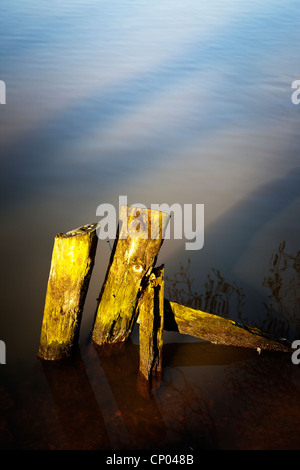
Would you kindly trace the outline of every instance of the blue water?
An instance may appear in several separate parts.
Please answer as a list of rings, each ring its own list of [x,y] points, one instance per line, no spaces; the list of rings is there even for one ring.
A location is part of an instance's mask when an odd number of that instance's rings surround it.
[[[0,7],[0,79],[6,83],[6,105],[0,105],[1,205],[1,339],[6,342],[8,360],[34,359],[38,347],[44,300],[54,235],[97,220],[96,209],[102,203],[118,204],[118,195],[127,195],[129,203],[205,204],[205,247],[197,252],[185,250],[185,240],[165,240],[158,260],[165,263],[167,276],[173,280],[181,266],[190,266],[188,273],[195,299],[207,294],[206,281],[213,280],[209,306],[232,317],[238,317],[294,339],[299,331],[299,205],[300,201],[299,120],[300,106],[292,103],[292,82],[300,78],[300,53],[299,2],[268,0],[263,2],[209,1],[81,1],[71,0],[60,2],[2,0]],[[98,246],[98,254],[87,300],[82,333],[84,339],[89,329],[109,257],[109,246],[103,240]],[[282,261],[274,267],[274,258],[283,241]],[[281,285],[279,296],[274,286],[275,277]],[[245,297],[239,305],[241,291]]]

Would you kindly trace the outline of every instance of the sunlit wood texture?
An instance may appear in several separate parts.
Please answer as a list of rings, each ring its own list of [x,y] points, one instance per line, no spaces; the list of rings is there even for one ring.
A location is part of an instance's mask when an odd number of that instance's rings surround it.
[[[64,234],[59,234],[55,237],[50,272],[48,281],[38,356],[44,359],[53,360],[61,359],[70,355],[78,340],[80,324],[87,291],[94,263],[98,239],[96,231],[97,224],[89,224]]]
[[[122,206],[120,213],[121,226],[118,232],[113,249],[106,277],[102,289],[95,319],[92,338],[96,344],[100,345],[125,341],[129,337],[137,315],[136,307],[142,288],[142,282],[151,272],[155,264],[163,239],[166,227],[169,220],[169,215],[160,211]]]
[[[173,322],[173,327],[168,327],[171,329],[177,328],[180,333],[191,335],[216,344],[234,346],[255,349],[259,351],[266,350],[289,352],[291,351],[289,342],[284,340],[278,339],[256,328],[250,327],[225,318],[198,310],[170,301],[165,301],[165,324]]]
[[[150,276],[146,287],[143,291],[138,306],[140,327],[139,328],[139,373],[142,382],[143,377],[148,382],[150,387],[155,387],[157,381],[159,381],[162,373],[162,355],[163,337],[164,315],[164,265],[154,268]]]

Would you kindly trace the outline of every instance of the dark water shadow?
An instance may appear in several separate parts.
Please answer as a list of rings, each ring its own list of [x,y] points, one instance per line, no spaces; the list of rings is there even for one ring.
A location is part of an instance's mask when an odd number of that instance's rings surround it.
[[[154,394],[144,395],[143,390],[139,390],[138,378],[139,360],[139,349],[138,345],[133,344],[130,339],[122,345],[111,345],[99,348],[96,348],[100,364],[104,372],[110,388],[130,437],[131,444],[135,449],[142,448],[151,449],[160,447],[166,436],[166,429],[163,418],[156,402]]]
[[[280,331],[282,336],[300,338],[300,249],[296,254],[287,251],[285,239],[279,245],[277,250],[274,250],[269,261],[269,271],[262,283],[267,290],[268,294],[268,298],[264,305],[267,314],[264,323],[270,331]]]
[[[237,320],[240,326],[251,325],[276,337],[279,341],[285,338],[299,338],[300,324],[299,298],[300,294],[300,251],[292,253],[287,250],[285,239],[279,245],[277,249],[273,251],[269,260],[268,271],[261,283],[266,289],[267,299],[261,302],[261,315],[256,319],[247,317],[243,310],[246,298],[244,291],[236,282],[228,282],[218,270],[212,268],[212,273],[207,275],[203,283],[202,290],[196,291],[193,286],[194,280],[191,276],[191,263],[190,258],[186,266],[181,265],[173,278],[166,277],[166,295],[168,299],[187,306],[224,317]],[[178,331],[169,300],[165,299],[165,329],[171,331]]]
[[[89,381],[79,349],[72,358],[67,360],[54,362],[45,361],[41,361],[43,371],[47,380],[55,405],[57,415],[63,430],[66,437],[66,448],[76,450],[92,450],[109,449],[110,445],[102,414]]]
[[[229,273],[247,249],[248,244],[257,233],[269,222],[293,202],[300,196],[300,167],[298,167],[282,177],[263,185],[244,198],[241,202],[237,204],[216,221],[212,226],[208,228],[205,234],[205,243],[201,258],[209,259],[210,266],[220,267],[224,265]]]
[[[165,344],[163,348],[163,367],[186,367],[219,366],[227,365],[253,358],[257,356],[257,352],[243,348],[238,348],[227,346],[217,345],[206,342],[197,342],[193,343],[175,343]]]
[[[232,397],[226,409],[221,410],[226,420],[236,423],[236,432],[238,436],[235,443],[224,436],[223,438],[227,446],[233,445],[246,449],[286,450],[299,449],[300,441],[297,424],[300,418],[300,409],[298,405],[298,400],[300,388],[300,370],[292,364],[290,358],[283,354],[269,353],[257,357],[239,364],[234,362],[225,371],[225,378],[223,384],[224,390]]]
[[[298,199],[300,195],[300,166],[282,177],[263,185],[248,195],[220,218],[210,227],[205,232],[205,241],[203,249],[193,253],[191,266],[175,266],[175,258],[168,263],[169,282],[165,284],[169,290],[170,300],[175,300],[177,295],[179,303],[187,303],[196,308],[225,316],[251,324],[261,322],[266,313],[265,305],[268,292],[264,293],[256,287],[240,281],[234,282],[236,277],[233,272],[237,262],[247,253],[248,247],[253,238],[273,219]],[[267,270],[272,269],[270,265],[269,254],[266,253],[265,265]],[[299,224],[299,220],[293,220],[293,226],[296,231]],[[199,282],[203,284],[204,290],[199,292]],[[260,285],[265,279],[257,279]],[[277,246],[281,240],[275,241]],[[270,245],[265,248],[270,250]],[[276,245],[273,249],[276,253]],[[185,296],[185,302],[181,300]]]
[[[165,281],[166,281],[165,318],[165,324],[166,328],[172,330],[177,331],[177,327],[171,307],[168,299],[181,304],[200,310],[228,318],[233,315],[238,317],[241,322],[242,313],[245,297],[243,289],[238,286],[236,282],[228,282],[218,269],[212,269],[211,271],[203,281],[203,287],[201,291],[196,291],[193,285],[194,280],[191,276],[191,260],[188,259],[187,265],[180,265],[179,269],[172,278],[166,276]]]

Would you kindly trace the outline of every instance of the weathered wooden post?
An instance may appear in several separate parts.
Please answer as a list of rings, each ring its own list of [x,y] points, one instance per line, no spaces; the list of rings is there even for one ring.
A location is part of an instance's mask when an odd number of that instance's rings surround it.
[[[232,320],[213,314],[194,309],[190,307],[165,299],[165,330],[167,325],[170,324],[169,329],[178,331],[182,334],[190,335],[216,344],[255,349],[259,352],[266,350],[273,351],[290,352],[291,348],[290,341],[277,338],[255,327],[240,324]]]
[[[143,291],[138,305],[139,319],[140,326],[139,331],[139,383],[141,389],[144,383],[145,388],[155,388],[161,379],[162,369],[162,355],[163,339],[164,317],[164,265],[154,268],[148,280],[147,285]]]
[[[56,360],[70,356],[74,347],[77,345],[82,314],[87,291],[94,263],[98,238],[96,232],[97,224],[89,224],[64,234],[60,233],[55,237],[50,272],[48,281],[38,355],[41,359]]]
[[[134,207],[122,206],[120,213],[120,220],[123,224],[119,228],[113,249],[106,277],[100,295],[100,299],[95,318],[92,337],[94,342],[99,345],[103,345],[107,343],[115,343],[125,341],[129,336],[137,316],[136,306],[142,287],[142,282],[151,272],[155,264],[158,253],[162,244],[166,227],[169,220],[169,215],[160,211]]]

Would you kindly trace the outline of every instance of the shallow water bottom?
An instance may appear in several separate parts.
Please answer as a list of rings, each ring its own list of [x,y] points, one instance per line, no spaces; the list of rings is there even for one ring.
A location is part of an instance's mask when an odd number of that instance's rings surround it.
[[[180,450],[186,452],[209,449],[298,449],[300,445],[298,426],[300,418],[299,396],[300,382],[300,368],[293,364],[289,354],[277,353],[258,353],[254,351],[216,345],[204,342],[170,343],[164,344],[163,376],[157,389],[147,396],[139,385],[138,376],[139,346],[130,340],[123,347],[106,354],[90,342],[82,345],[73,359],[56,363],[37,359],[35,363],[25,366],[19,363],[6,369],[0,389],[1,397],[0,444],[2,449],[14,449],[35,450],[43,449],[106,450]]]

